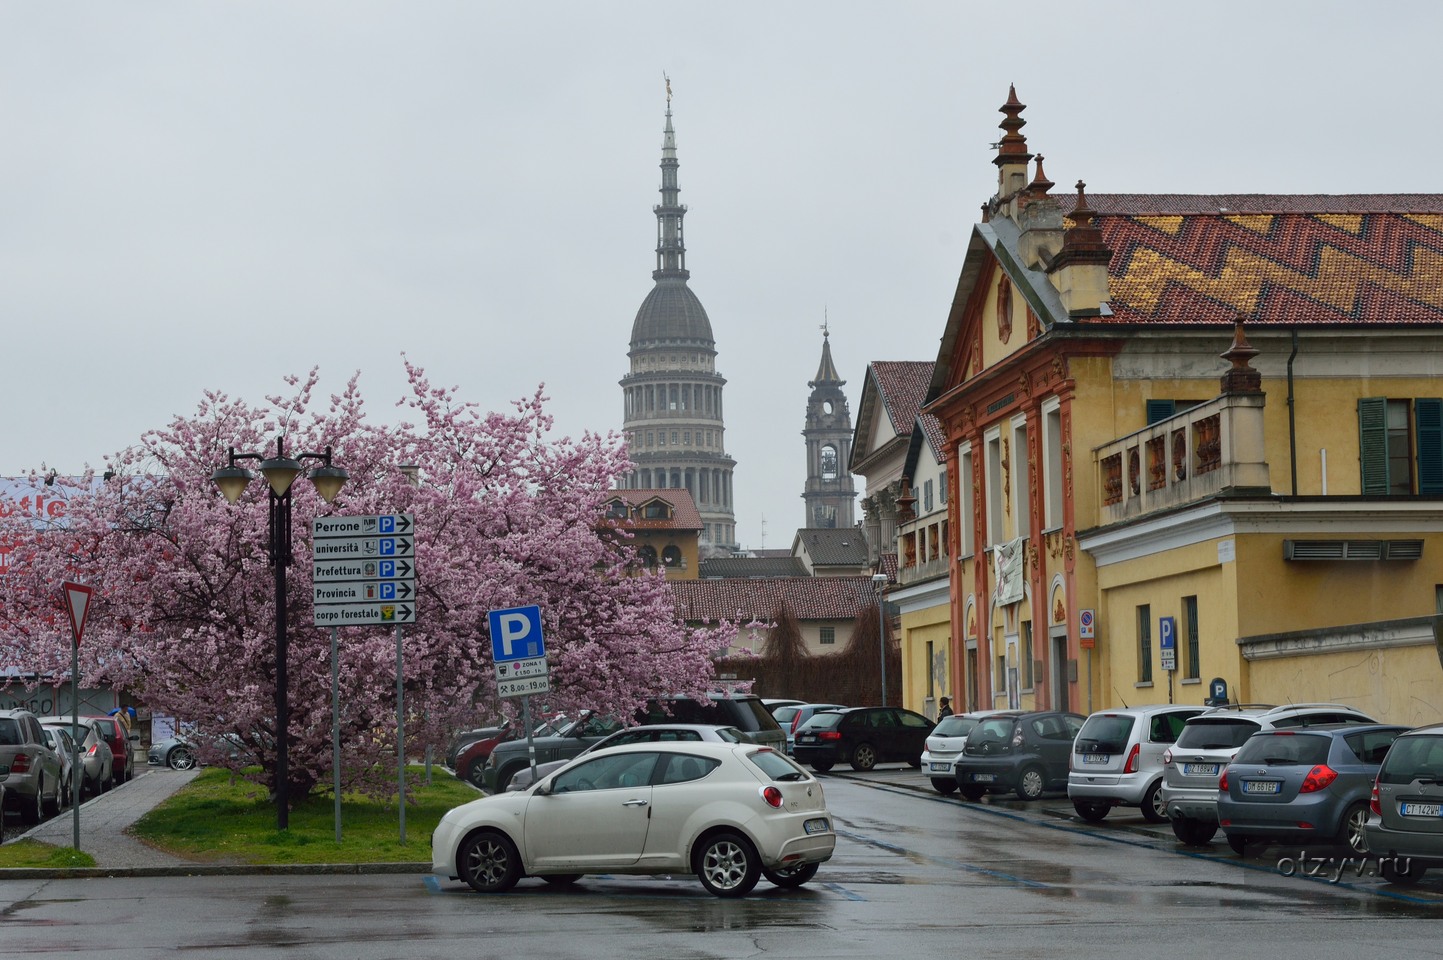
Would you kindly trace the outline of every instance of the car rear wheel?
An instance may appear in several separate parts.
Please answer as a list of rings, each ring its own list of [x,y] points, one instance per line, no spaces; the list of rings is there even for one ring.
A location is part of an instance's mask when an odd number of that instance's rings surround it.
[[[463,775],[463,779],[479,789],[484,789],[484,764],[478,762],[474,762],[466,768]]]
[[[1267,845],[1265,841],[1259,838],[1234,833],[1225,835],[1229,846],[1240,858],[1246,858],[1250,850],[1255,854]]]
[[[1419,883],[1427,869],[1418,865],[1409,858],[1384,857],[1379,859],[1379,869],[1382,876],[1386,881],[1393,884],[1410,886]]]
[[[554,887],[566,887],[574,884],[581,879],[582,874],[554,874],[552,875],[546,875],[541,878],[547,885]]]
[[[1203,846],[1209,843],[1217,831],[1217,825],[1213,823],[1200,821],[1188,818],[1178,818],[1172,820],[1172,827],[1175,835],[1179,841],[1188,846]]]
[[[467,837],[458,849],[457,867],[460,878],[479,893],[499,893],[508,890],[516,884],[522,874],[519,854],[509,838],[498,832],[478,832]]]
[[[1018,780],[1016,792],[1020,799],[1029,801],[1039,799],[1044,791],[1046,781],[1044,771],[1040,767],[1030,766],[1023,770]]]
[[[185,747],[175,747],[168,756],[168,764],[171,769],[181,771],[190,770],[196,766],[196,760],[192,751]]]
[[[986,791],[982,788],[976,787],[965,787],[959,786],[959,791],[962,797],[969,801],[975,802],[980,801]]]
[[[813,771],[824,773],[828,772],[833,768],[834,763],[830,761],[814,761],[809,765],[815,770]]]
[[[754,888],[760,874],[759,858],[747,840],[734,833],[718,833],[706,839],[695,854],[694,868],[704,888],[717,897],[730,898],[743,896]]]
[[[931,783],[936,791],[943,795],[949,795],[957,790],[957,782],[953,779],[937,778],[932,778]]]
[[[1369,807],[1367,803],[1359,801],[1349,806],[1343,817],[1343,828],[1340,839],[1347,844],[1355,854],[1366,855],[1368,851],[1365,826],[1369,817]]]
[[[1074,801],[1074,808],[1081,819],[1088,822],[1099,822],[1105,819],[1111,808],[1110,804],[1099,802],[1078,801]]]
[[[40,823],[44,818],[43,781],[37,784],[37,790],[33,797],[27,798],[22,798],[21,809],[22,821],[27,825],[34,825]]]
[[[875,767],[878,757],[876,749],[870,743],[861,743],[854,748],[850,760],[851,768],[857,771],[870,771]]]
[[[1140,806],[1142,815],[1148,823],[1162,823],[1168,820],[1161,797],[1160,788],[1163,781],[1159,780],[1152,785],[1143,796]]]
[[[814,862],[775,869],[762,867],[762,873],[770,883],[779,887],[789,889],[800,887],[812,879],[817,872],[820,864]]]

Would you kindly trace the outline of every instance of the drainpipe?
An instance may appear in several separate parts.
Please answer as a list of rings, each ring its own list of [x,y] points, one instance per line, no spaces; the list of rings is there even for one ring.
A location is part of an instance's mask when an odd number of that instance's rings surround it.
[[[1292,348],[1287,363],[1287,369],[1289,428],[1291,491],[1295,498],[1298,494],[1296,430],[1295,425],[1295,406],[1293,364],[1298,351],[1298,336],[1295,328],[1291,332]]]

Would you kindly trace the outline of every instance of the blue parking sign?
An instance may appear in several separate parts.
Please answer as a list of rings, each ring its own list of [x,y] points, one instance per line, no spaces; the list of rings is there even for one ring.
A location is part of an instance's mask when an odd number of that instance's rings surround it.
[[[493,659],[496,663],[544,657],[545,650],[539,605],[489,611],[488,618],[493,649]]]

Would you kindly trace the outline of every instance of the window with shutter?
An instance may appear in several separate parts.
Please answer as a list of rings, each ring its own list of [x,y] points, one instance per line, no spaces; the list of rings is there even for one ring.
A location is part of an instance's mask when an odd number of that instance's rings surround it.
[[[1365,495],[1382,495],[1388,493],[1388,456],[1386,411],[1387,403],[1386,398],[1359,398],[1358,403],[1358,417],[1360,437],[1361,493]]]
[[[1425,495],[1443,495],[1443,398],[1417,398],[1414,403],[1417,440],[1417,461],[1418,493]]]

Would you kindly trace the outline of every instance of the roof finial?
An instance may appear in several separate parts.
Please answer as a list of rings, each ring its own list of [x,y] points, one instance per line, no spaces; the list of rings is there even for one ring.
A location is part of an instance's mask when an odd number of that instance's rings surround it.
[[[670,85],[669,77],[664,70],[663,74],[665,85],[666,101],[669,106],[672,98],[672,91]]]
[[[1019,162],[1024,164],[1032,158],[1027,151],[1026,138],[1019,132],[1026,122],[1019,116],[1026,107],[1017,98],[1014,85],[1010,85],[1008,100],[998,111],[1004,113],[1006,117],[998,126],[1006,132],[998,143],[998,155],[993,162],[998,164]]]
[[[1029,191],[1035,196],[1046,196],[1051,187],[1055,185],[1052,181],[1048,180],[1043,170],[1043,154],[1035,156],[1037,170],[1034,178],[1029,187]]]
[[[827,308],[824,304],[824,323],[820,327],[824,335],[824,339],[829,338],[829,320],[827,314]]]

